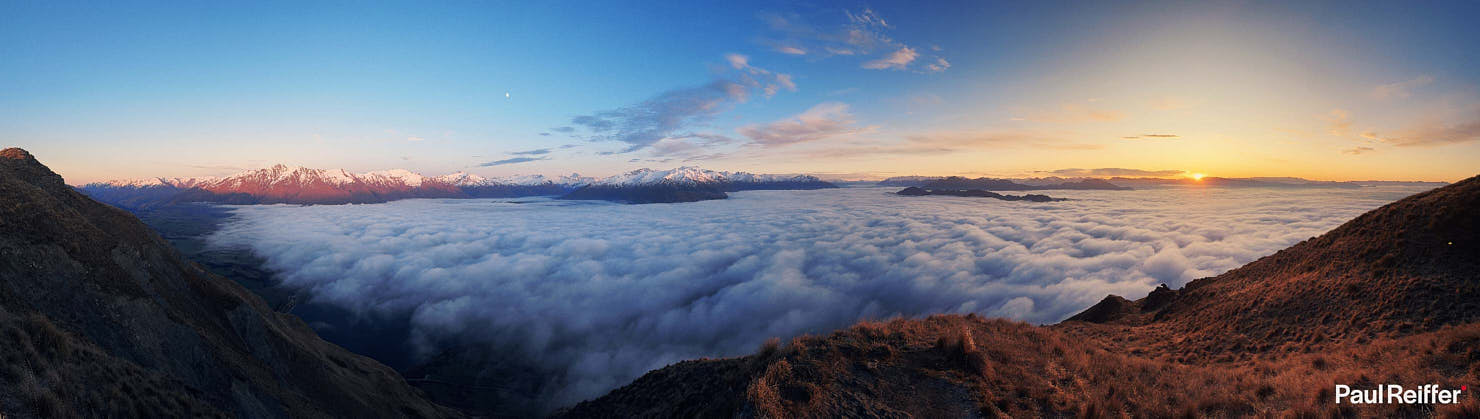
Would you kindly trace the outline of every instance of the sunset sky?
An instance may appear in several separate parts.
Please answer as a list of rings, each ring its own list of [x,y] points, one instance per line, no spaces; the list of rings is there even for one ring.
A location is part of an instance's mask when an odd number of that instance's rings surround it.
[[[1295,176],[1327,180],[1457,180],[1480,173],[1480,9],[1480,2],[1425,2],[1422,11],[1402,3],[1120,2],[849,2],[812,4],[719,2],[633,3],[605,2],[446,2],[363,5],[359,3],[84,3],[0,1],[0,146],[24,146],[72,183],[131,177],[224,175],[277,163],[361,171],[400,167],[434,175],[460,170],[492,176],[519,173],[607,175],[641,167],[699,166],[719,170],[817,174],[832,178],[875,178],[900,175],[1042,176],[1052,174]]]

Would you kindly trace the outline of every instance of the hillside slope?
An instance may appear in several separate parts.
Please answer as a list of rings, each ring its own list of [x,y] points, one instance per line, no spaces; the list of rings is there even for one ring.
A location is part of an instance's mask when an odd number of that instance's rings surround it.
[[[267,417],[447,417],[457,413],[426,401],[391,369],[323,341],[295,317],[274,312],[255,295],[184,260],[167,243],[128,213],[96,202],[75,191],[23,149],[0,150],[0,335],[7,344],[1,345],[0,410],[7,417],[103,416],[166,417],[203,416]]]
[[[1480,177],[1471,179],[1406,198],[1363,215],[1330,232],[1219,276],[1195,281],[1180,291],[1162,287],[1136,302],[1114,296],[1058,325],[1041,326],[969,316],[941,316],[864,323],[824,336],[802,336],[784,345],[770,344],[755,355],[728,359],[686,361],[652,372],[607,395],[561,412],[565,417],[679,416],[797,417],[979,417],[1022,416],[1137,417],[1252,416],[1341,417],[1478,417],[1480,404],[1470,387],[1459,405],[1336,405],[1331,391],[1337,383],[1366,389],[1382,383],[1413,387],[1431,383],[1450,390],[1480,382],[1480,320],[1476,316],[1480,226]]]
[[[1480,176],[1440,188],[1420,193],[1364,214],[1319,237],[1313,238],[1218,276],[1196,280],[1180,290],[1160,289],[1135,303],[1113,296],[1069,320],[1139,327],[1145,350],[1196,358],[1275,350],[1287,346],[1310,350],[1437,330],[1448,325],[1467,324],[1480,320],[1480,192]]]

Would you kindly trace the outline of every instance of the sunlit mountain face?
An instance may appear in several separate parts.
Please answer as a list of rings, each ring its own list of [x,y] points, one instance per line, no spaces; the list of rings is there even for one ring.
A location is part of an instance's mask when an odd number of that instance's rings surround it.
[[[401,415],[425,417],[1244,416],[1478,416],[1480,401],[1463,393],[1480,380],[1474,344],[1476,173],[1480,167],[1480,3],[1015,2],[443,3],[322,4],[295,2],[240,4],[60,2],[0,3],[0,337],[0,390],[0,417]],[[1386,384],[1461,395],[1453,401],[1354,403]]]

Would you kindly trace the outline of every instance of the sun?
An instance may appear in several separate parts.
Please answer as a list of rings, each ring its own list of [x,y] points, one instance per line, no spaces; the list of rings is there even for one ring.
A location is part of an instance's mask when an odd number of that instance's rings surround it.
[[[1196,181],[1201,181],[1206,175],[1202,173],[1194,173],[1190,176]]]

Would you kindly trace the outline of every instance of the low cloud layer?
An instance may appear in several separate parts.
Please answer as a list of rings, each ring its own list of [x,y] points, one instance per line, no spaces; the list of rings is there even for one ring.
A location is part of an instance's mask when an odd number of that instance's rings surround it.
[[[359,313],[408,318],[416,346],[424,354],[450,342],[482,345],[532,360],[546,376],[547,400],[559,405],[597,396],[654,369],[682,359],[747,354],[768,338],[826,332],[861,320],[948,312],[1006,316],[1033,322],[1056,322],[1112,294],[1138,298],[1161,282],[1177,287],[1194,278],[1214,275],[1326,231],[1356,215],[1417,190],[1381,188],[1348,190],[1154,189],[1131,191],[1055,191],[1073,201],[1039,204],[963,198],[916,198],[895,196],[880,187],[812,191],[761,191],[736,193],[728,200],[666,205],[626,205],[541,201],[519,204],[486,200],[408,200],[376,205],[240,207],[210,242],[216,246],[251,248],[290,287],[306,290],[313,300]]]

